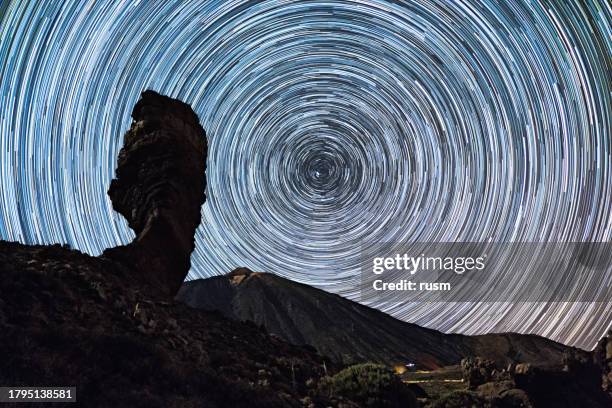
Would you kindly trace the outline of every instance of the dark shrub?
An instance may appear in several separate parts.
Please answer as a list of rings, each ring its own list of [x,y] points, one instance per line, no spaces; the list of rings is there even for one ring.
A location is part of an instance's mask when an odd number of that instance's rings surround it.
[[[428,406],[428,408],[482,408],[489,407],[486,400],[474,392],[465,390],[459,390],[446,394]]]
[[[325,378],[321,383],[321,390],[333,399],[347,399],[364,407],[379,407],[406,408],[419,407],[416,398],[407,386],[386,366],[368,363],[351,366],[341,371],[332,377]]]

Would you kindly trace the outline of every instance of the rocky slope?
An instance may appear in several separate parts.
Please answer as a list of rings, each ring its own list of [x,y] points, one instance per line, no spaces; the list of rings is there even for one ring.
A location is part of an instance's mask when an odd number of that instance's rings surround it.
[[[239,269],[227,275],[188,282],[180,288],[177,299],[195,308],[209,310],[218,310],[226,316],[237,320],[251,321],[264,326],[267,330],[294,344],[306,344],[314,346],[319,352],[330,357],[343,364],[368,361],[373,361],[393,365],[416,363],[420,368],[431,369],[459,363],[465,356],[481,356],[504,365],[514,362],[561,365],[564,353],[572,348],[538,336],[513,334],[495,334],[479,336],[466,336],[454,334],[446,334],[401,321],[375,309],[369,308],[335,295],[267,273],[254,273],[246,269]]]
[[[270,336],[258,325],[231,321],[216,313],[195,310],[160,296],[151,296],[133,275],[133,271],[111,261],[88,256],[61,246],[28,246],[0,241],[0,384],[4,386],[76,386],[79,406],[96,407],[269,407],[303,406],[301,400],[309,396],[317,401],[312,393],[317,381],[327,370],[331,373],[334,366],[310,349],[292,345]]]

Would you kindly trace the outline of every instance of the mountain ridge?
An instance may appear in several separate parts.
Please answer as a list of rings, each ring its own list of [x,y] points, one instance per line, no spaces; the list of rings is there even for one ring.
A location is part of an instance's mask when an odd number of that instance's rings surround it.
[[[263,326],[270,332],[293,344],[313,346],[321,353],[343,364],[372,361],[393,365],[413,364],[428,369],[459,363],[463,357],[477,355],[493,360],[501,364],[520,362],[561,365],[564,353],[571,350],[580,353],[588,352],[532,334],[503,333],[469,336],[458,334],[447,334],[411,323],[401,321],[385,313],[334,294],[266,272],[253,272],[245,268],[239,268],[225,275],[185,282],[177,294],[177,299],[194,308],[220,311],[224,316],[239,320],[250,321]]]

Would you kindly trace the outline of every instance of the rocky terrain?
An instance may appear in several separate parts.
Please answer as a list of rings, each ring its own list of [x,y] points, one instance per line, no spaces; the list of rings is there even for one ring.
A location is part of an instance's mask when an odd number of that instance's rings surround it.
[[[592,355],[578,354],[570,351],[564,355],[562,367],[535,365],[526,363],[510,364],[503,368],[492,361],[477,357],[463,359],[460,365],[431,371],[409,372],[403,374],[404,383],[419,387],[422,391],[419,395],[419,399],[424,405],[432,408],[445,407],[548,407],[564,408],[579,407],[609,407],[612,401],[611,394],[602,390],[602,368],[599,360]]]
[[[253,322],[293,344],[313,345],[321,354],[331,357],[340,364],[351,364],[370,361],[396,366],[402,366],[409,363],[416,364],[416,368],[429,370],[460,363],[465,356],[481,356],[504,366],[513,362],[562,365],[563,354],[573,349],[576,353],[586,353],[535,335],[503,334],[494,334],[479,336],[467,336],[443,333],[398,320],[380,311],[366,307],[336,295],[268,273],[255,273],[245,269],[239,269],[227,275],[186,282],[179,291],[177,299],[195,308],[220,311],[224,315],[236,320]]]
[[[309,396],[317,379],[335,367],[310,349],[292,345],[270,336],[258,325],[231,321],[216,313],[195,310],[160,296],[151,296],[133,275],[133,271],[108,260],[88,256],[61,246],[26,246],[14,243],[0,242],[0,351],[0,384],[8,386],[76,386],[80,406],[107,407],[235,407],[303,406],[300,400]]]

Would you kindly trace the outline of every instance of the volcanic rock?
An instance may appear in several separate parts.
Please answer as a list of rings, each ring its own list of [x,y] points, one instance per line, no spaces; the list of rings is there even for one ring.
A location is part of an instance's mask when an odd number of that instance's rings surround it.
[[[126,265],[154,290],[169,296],[174,295],[184,280],[190,268],[190,257],[195,245],[194,235],[201,219],[200,209],[205,200],[207,143],[205,133],[195,113],[186,103],[146,90],[132,112],[133,122],[124,139],[124,144],[119,154],[116,178],[112,181],[108,192],[115,210],[122,214],[136,234],[136,238],[130,244],[105,251],[103,256],[117,260]]]
[[[300,399],[309,396],[323,406],[328,404],[310,393],[309,381],[316,385],[327,369],[333,373],[336,366],[308,348],[291,345],[270,336],[257,325],[229,320],[217,313],[196,310],[161,297],[154,297],[135,280],[131,271],[108,259],[89,256],[62,246],[30,246],[0,241],[0,351],[0,385],[5,386],[76,386],[77,403],[64,406],[165,408],[172,407],[301,407]],[[262,369],[269,374],[260,382]]]

